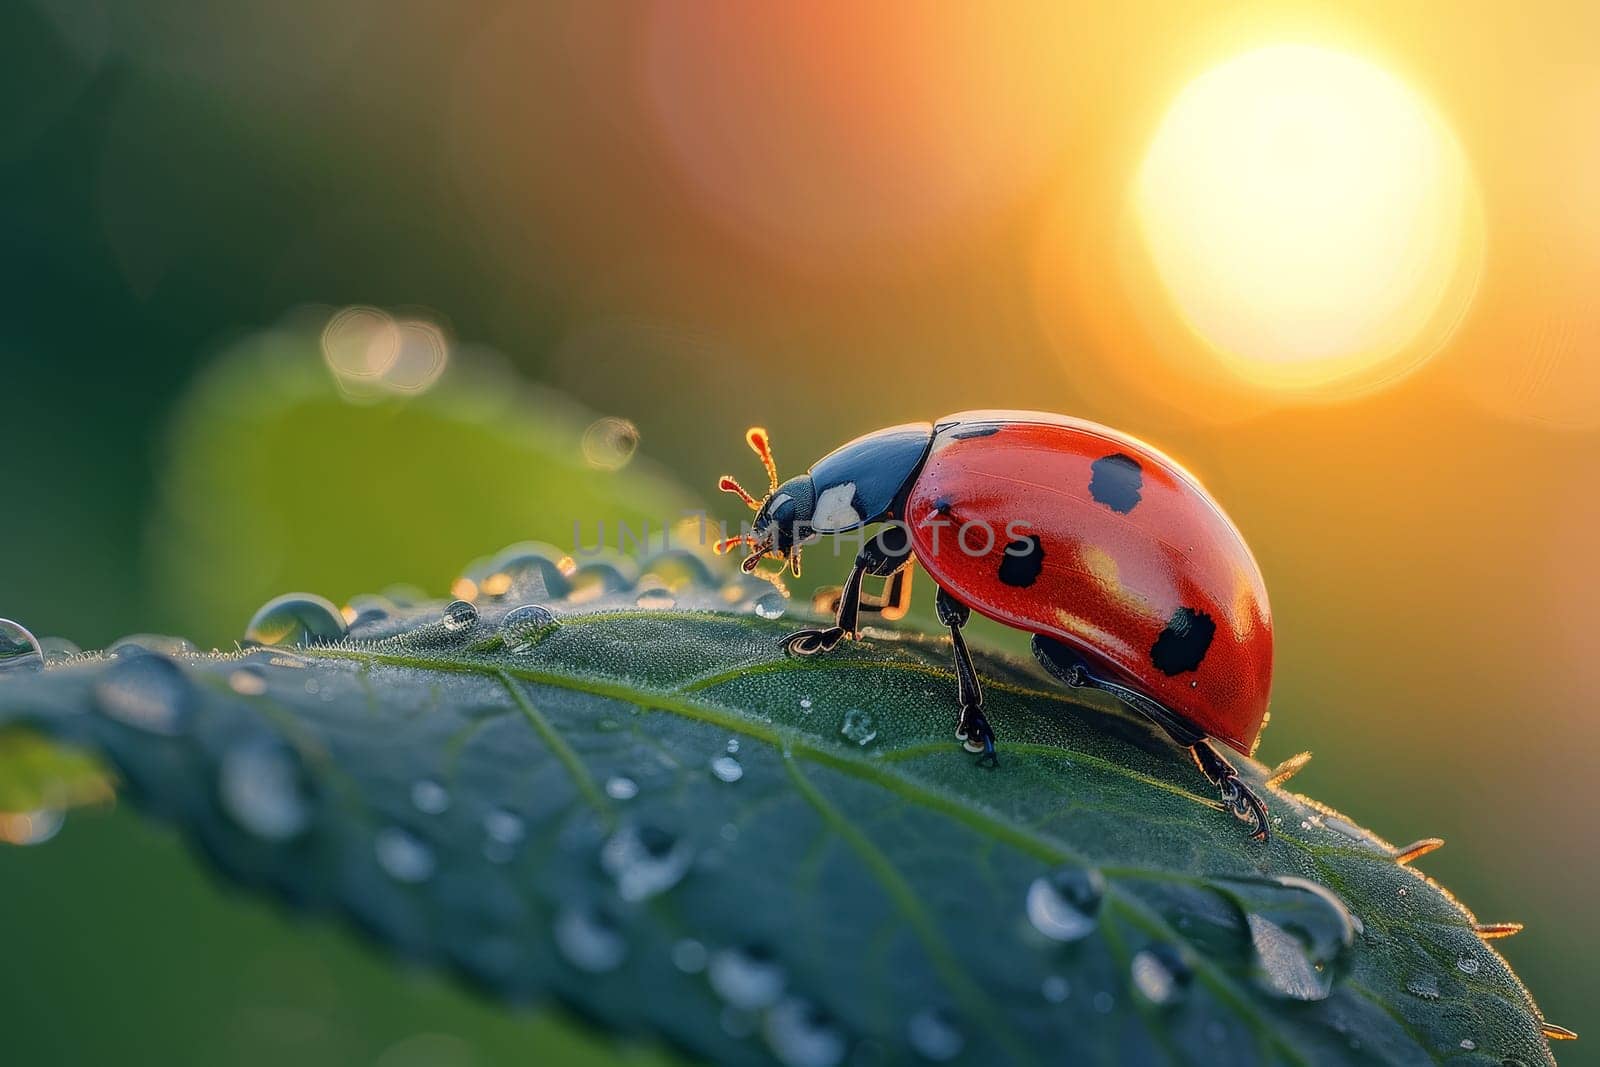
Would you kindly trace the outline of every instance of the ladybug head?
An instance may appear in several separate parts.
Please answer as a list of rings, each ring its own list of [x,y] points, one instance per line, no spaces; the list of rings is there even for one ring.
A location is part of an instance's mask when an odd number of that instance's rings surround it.
[[[749,533],[729,538],[714,547],[720,555],[738,545],[749,545],[751,552],[740,566],[746,573],[757,574],[770,580],[779,578],[783,568],[774,574],[759,572],[756,567],[763,558],[774,557],[781,558],[796,577],[800,574],[800,550],[802,545],[814,537],[810,524],[815,498],[813,482],[809,475],[796,476],[780,484],[767,433],[763,428],[753,427],[746,432],[746,441],[762,462],[769,481],[768,493],[758,500],[729,475],[720,477],[719,489],[736,494],[756,513]]]

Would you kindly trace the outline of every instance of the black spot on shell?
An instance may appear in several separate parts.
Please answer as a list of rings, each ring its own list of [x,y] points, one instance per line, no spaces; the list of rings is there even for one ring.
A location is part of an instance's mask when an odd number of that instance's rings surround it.
[[[1169,677],[1196,670],[1204,658],[1215,635],[1216,624],[1207,613],[1180,606],[1173,614],[1167,625],[1151,648],[1151,660],[1154,666]]]
[[[1039,537],[1031,535],[1009,543],[998,570],[998,577],[1002,583],[1017,587],[1031,586],[1041,572],[1045,554]]]
[[[955,439],[963,439],[987,437],[997,434],[1002,427],[1002,423],[988,423],[962,427],[950,435]]]
[[[1140,503],[1142,484],[1142,468],[1136,460],[1122,453],[1115,453],[1096,460],[1091,466],[1092,475],[1089,489],[1094,500],[1119,513],[1126,514]]]

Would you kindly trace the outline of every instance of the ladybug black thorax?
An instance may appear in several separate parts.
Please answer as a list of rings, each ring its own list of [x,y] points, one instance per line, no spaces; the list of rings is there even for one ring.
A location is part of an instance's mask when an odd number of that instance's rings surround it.
[[[904,503],[928,453],[933,437],[933,425],[924,422],[891,427],[858,437],[825,456],[811,467],[809,474],[814,500],[808,526],[816,534],[841,533],[903,513]]]

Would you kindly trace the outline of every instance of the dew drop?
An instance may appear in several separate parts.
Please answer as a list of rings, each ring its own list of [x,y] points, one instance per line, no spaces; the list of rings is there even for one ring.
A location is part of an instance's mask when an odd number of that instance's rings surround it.
[[[6,619],[0,619],[0,673],[37,669],[44,666],[45,658],[39,642],[30,631],[16,622]]]
[[[705,969],[709,954],[703,944],[696,939],[686,938],[675,942],[671,951],[671,958],[674,965],[678,970],[686,974],[697,974]]]
[[[872,716],[865,711],[858,709],[850,709],[845,715],[840,731],[844,737],[860,746],[865,746],[877,738],[877,731]]]
[[[669,590],[658,588],[652,588],[641,592],[636,599],[636,604],[639,608],[647,610],[667,610],[676,606],[676,598]]]
[[[1070,984],[1065,978],[1059,975],[1049,975],[1042,981],[1040,989],[1041,995],[1048,1003],[1062,1003],[1070,997]]]
[[[711,956],[708,967],[708,979],[712,989],[727,1004],[742,1011],[754,1011],[777,1003],[787,983],[787,976],[770,951],[761,945],[720,950]]]
[[[229,687],[236,693],[247,696],[255,696],[263,694],[268,687],[265,673],[258,665],[244,665],[231,672],[228,678]]]
[[[270,600],[258,610],[248,623],[243,640],[244,645],[283,646],[317,644],[343,639],[348,632],[344,619],[332,603],[321,597],[307,593],[288,593]]]
[[[499,633],[507,649],[515,654],[526,654],[544,637],[559,625],[551,612],[540,604],[525,604],[514,609],[506,614],[499,625]]]
[[[944,1008],[932,1007],[923,1010],[912,1016],[907,1025],[907,1038],[914,1052],[925,1059],[935,1062],[943,1062],[953,1059],[960,1054],[965,1045],[965,1037],[951,1013]]]
[[[261,839],[273,842],[290,840],[303,832],[310,822],[311,808],[304,791],[300,764],[292,751],[276,741],[258,740],[238,744],[224,752],[219,764],[218,795],[221,808],[243,829]]]
[[[1474,1051],[1477,1047],[1476,1042],[1470,1038],[1464,1038],[1459,1042],[1459,1047],[1467,1051]]]
[[[450,807],[450,795],[443,785],[432,779],[420,779],[412,785],[410,794],[413,805],[423,814],[436,815],[444,812]]]
[[[381,829],[374,839],[374,851],[379,864],[391,877],[400,882],[410,884],[420,883],[430,878],[435,868],[435,857],[430,847],[407,830],[395,826]]]
[[[1425,1000],[1437,1000],[1440,996],[1440,989],[1437,977],[1431,974],[1421,974],[1410,979],[1407,983],[1407,990],[1414,995]]]
[[[824,1012],[808,1001],[797,998],[786,998],[768,1011],[763,1028],[763,1036],[776,1058],[787,1067],[834,1067],[842,1061],[848,1049],[845,1035]]]
[[[782,618],[786,612],[787,606],[786,598],[776,591],[762,595],[754,603],[754,613],[763,619],[774,620]]]
[[[1109,1014],[1114,1009],[1115,1000],[1111,993],[1104,991],[1096,992],[1092,999],[1092,1006],[1095,1012],[1102,1014]]]
[[[739,761],[730,755],[722,755],[713,759],[710,764],[712,774],[722,782],[731,783],[739,781],[743,776],[744,770]]]
[[[1133,987],[1150,1003],[1161,1007],[1179,1000],[1192,976],[1192,970],[1175,948],[1161,943],[1142,950],[1135,954],[1130,964],[1130,976]]]
[[[119,659],[110,666],[94,688],[96,706],[102,714],[121,723],[156,734],[176,735],[185,729],[197,701],[195,690],[180,668],[172,661],[161,655],[147,654]]]
[[[352,597],[341,614],[350,628],[354,629],[386,620],[394,614],[397,606],[384,596],[373,594],[361,594]]]
[[[639,445],[639,431],[633,423],[625,419],[609,416],[595,420],[584,432],[581,444],[582,451],[586,464],[595,469],[609,471],[619,470],[630,462]]]
[[[693,848],[667,831],[651,825],[625,827],[612,835],[602,847],[600,858],[602,867],[614,880],[620,898],[630,902],[646,900],[670,889],[680,881],[688,870],[693,856]]]
[[[25,812],[0,812],[0,842],[17,846],[32,846],[42,844],[52,839],[60,832],[65,820],[64,812],[57,809],[39,809]]]
[[[623,776],[613,776],[606,781],[605,790],[608,797],[615,800],[624,801],[632,799],[638,794],[639,788],[636,782],[630,778]]]
[[[1073,942],[1088,936],[1095,929],[1105,889],[1105,882],[1099,871],[1091,868],[1064,868],[1051,874],[1038,877],[1031,883],[1026,896],[1026,912],[1032,926],[1045,937],[1058,942]]]
[[[616,969],[624,960],[627,950],[626,941],[614,922],[600,913],[585,908],[567,907],[560,911],[554,921],[552,931],[555,942],[563,957],[576,968],[591,974],[605,973]]]
[[[125,655],[147,653],[156,653],[169,656],[189,655],[198,651],[192,642],[182,638],[157,634],[137,633],[124,636],[114,641],[105,649],[104,654],[108,659],[115,659]]]
[[[1358,924],[1337,896],[1319,884],[1300,878],[1228,879],[1246,903],[1246,921],[1251,935],[1257,984],[1274,995],[1301,1001],[1323,1000],[1331,994],[1339,964],[1353,943]]]
[[[726,744],[725,749],[728,754],[736,754],[740,751],[741,743],[738,737],[730,737]]]
[[[1469,954],[1464,954],[1459,957],[1456,963],[1458,970],[1467,975],[1473,975],[1478,974],[1481,968],[1481,964],[1478,958]]]
[[[525,835],[525,824],[520,816],[504,808],[494,808],[486,814],[483,821],[486,834],[494,841],[509,845],[519,843]]]
[[[530,542],[511,546],[501,552],[491,565],[492,572],[485,580],[491,590],[499,589],[495,578],[504,577],[506,584],[504,593],[492,595],[532,597],[565,598],[571,591],[571,582],[561,566],[559,552],[555,550],[545,551]]]
[[[799,701],[799,707],[803,714],[809,714],[813,706],[813,702],[811,696],[802,696]]]
[[[459,633],[477,625],[479,614],[477,608],[467,600],[454,600],[445,607],[443,619],[444,629],[450,633]]]

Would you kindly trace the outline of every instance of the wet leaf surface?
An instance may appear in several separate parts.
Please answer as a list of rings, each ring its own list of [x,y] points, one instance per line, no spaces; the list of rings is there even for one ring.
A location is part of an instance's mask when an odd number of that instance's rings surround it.
[[[1240,770],[1267,798],[1275,836],[1262,847],[1223,811],[1184,753],[1112,704],[1082,701],[1018,662],[979,656],[1002,765],[984,769],[952,739],[954,682],[943,641],[880,631],[819,660],[783,659],[776,640],[794,625],[756,609],[757,592],[690,583],[668,594],[648,582],[581,603],[523,586],[476,604],[378,608],[331,643],[200,654],[151,639],[0,678],[0,725],[30,729],[101,756],[144,810],[174,823],[230,877],[308,909],[338,913],[400,955],[448,969],[512,1004],[553,998],[611,1030],[657,1035],[696,1055],[728,1062],[1220,1062],[1552,1062],[1533,1003],[1501,958],[1473,932],[1473,916],[1413,869],[1394,862],[1392,846],[1304,798],[1265,785],[1268,770],[1248,760]]]

